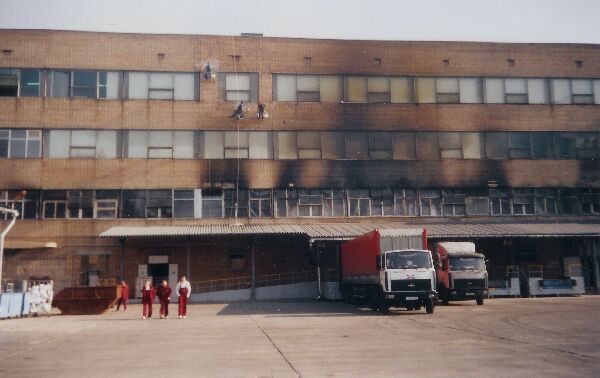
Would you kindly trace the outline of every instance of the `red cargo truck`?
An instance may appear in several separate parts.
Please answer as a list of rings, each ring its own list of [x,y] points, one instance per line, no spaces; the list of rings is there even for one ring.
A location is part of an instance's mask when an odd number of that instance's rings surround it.
[[[346,302],[353,303],[367,304],[373,311],[378,309],[383,313],[387,313],[391,307],[405,307],[409,310],[418,310],[424,306],[427,313],[434,313],[436,294],[435,272],[430,251],[426,250],[426,230],[393,229],[395,230],[374,230],[342,244],[340,257],[341,265],[342,295]]]

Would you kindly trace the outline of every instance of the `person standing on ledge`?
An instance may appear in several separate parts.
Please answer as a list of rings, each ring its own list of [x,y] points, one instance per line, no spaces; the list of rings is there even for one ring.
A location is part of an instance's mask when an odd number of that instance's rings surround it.
[[[191,285],[187,280],[185,276],[182,276],[176,287],[176,291],[179,296],[178,305],[178,314],[180,319],[186,319],[187,301],[191,293]]]
[[[168,284],[166,280],[162,280],[162,284],[157,291],[157,295],[159,299],[160,305],[160,318],[165,320],[168,316],[168,307],[171,297],[171,293],[172,291]]]
[[[119,311],[121,305],[123,305],[124,309],[124,311],[127,311],[127,307],[129,295],[129,287],[125,281],[123,280],[121,283],[121,296],[118,303],[116,311]]]

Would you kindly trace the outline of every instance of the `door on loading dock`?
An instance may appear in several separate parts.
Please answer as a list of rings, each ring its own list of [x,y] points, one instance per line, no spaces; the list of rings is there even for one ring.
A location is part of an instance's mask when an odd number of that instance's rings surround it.
[[[151,276],[153,281],[153,285],[156,287],[160,286],[163,280],[167,280],[169,283],[169,263],[161,263],[159,264],[148,264],[148,276]]]

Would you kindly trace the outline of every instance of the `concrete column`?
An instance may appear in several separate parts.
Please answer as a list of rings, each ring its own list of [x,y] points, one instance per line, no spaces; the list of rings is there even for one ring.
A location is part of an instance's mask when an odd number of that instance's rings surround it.
[[[251,299],[254,300],[256,299],[256,268],[255,253],[254,238],[252,238],[251,245]]]
[[[186,277],[188,281],[192,281],[191,276],[191,251],[190,242],[188,238],[186,241]]]
[[[591,241],[591,248],[593,267],[593,273],[595,280],[595,288],[597,293],[600,292],[600,284],[599,259],[599,252],[600,254],[599,247],[600,239],[594,237]]]
[[[125,278],[124,270],[126,269],[124,268],[125,262],[125,243],[126,239],[124,238],[119,238],[120,250],[120,269],[119,267],[120,280],[124,280]]]

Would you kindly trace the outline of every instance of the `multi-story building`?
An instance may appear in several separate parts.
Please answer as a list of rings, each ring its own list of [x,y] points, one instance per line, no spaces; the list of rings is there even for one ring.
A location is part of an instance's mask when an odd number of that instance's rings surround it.
[[[156,280],[186,274],[197,292],[241,289],[314,279],[318,266],[321,278],[330,279],[337,268],[336,252],[341,241],[373,228],[427,227],[431,240],[474,240],[489,260],[490,281],[505,279],[508,266],[525,276],[533,272],[552,278],[581,274],[588,289],[599,288],[598,263],[600,236],[600,45],[356,41],[177,35],[120,34],[54,31],[0,30],[0,205],[17,207],[22,216],[8,236],[4,260],[4,282],[47,276],[59,287],[92,284],[99,278],[122,278],[131,282],[150,275]],[[231,114],[242,99],[250,109],[241,120]],[[256,118],[258,102],[266,104],[266,119]],[[211,64],[213,75],[203,76],[207,64]],[[22,190],[28,191],[24,198],[14,198]]]

